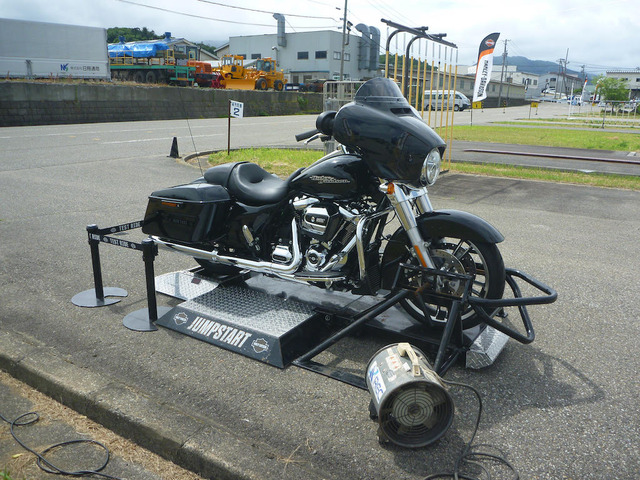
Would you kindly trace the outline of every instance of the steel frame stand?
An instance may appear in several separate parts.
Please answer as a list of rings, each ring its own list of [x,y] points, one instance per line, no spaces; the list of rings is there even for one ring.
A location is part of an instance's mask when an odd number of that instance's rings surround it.
[[[513,293],[513,298],[501,299],[487,299],[470,296],[474,278],[470,276],[401,264],[398,269],[394,290],[381,302],[371,307],[360,314],[348,318],[349,325],[294,361],[294,365],[316,372],[362,389],[367,389],[364,378],[326,366],[311,359],[360,326],[372,327],[364,324],[411,294],[418,293],[425,296],[428,302],[448,306],[448,312],[444,328],[430,328],[427,320],[420,333],[408,339],[404,331],[391,332],[400,337],[402,341],[418,340],[419,346],[426,345],[437,349],[433,370],[439,375],[443,376],[460,357],[468,352],[471,345],[488,326],[524,344],[531,343],[535,337],[534,331],[526,306],[530,305],[554,303],[558,295],[554,290],[524,273],[511,269],[506,269],[506,281]],[[505,316],[504,307],[517,306],[526,334],[521,333],[494,317]],[[462,312],[471,307],[486,325],[463,330]],[[444,281],[462,282],[462,294],[458,296],[438,292],[436,286]],[[420,276],[419,286],[401,285],[398,280],[402,269],[411,271]],[[544,294],[536,297],[523,297],[514,277],[519,278]],[[386,326],[376,326],[375,331],[390,333]],[[430,318],[423,304],[426,319]]]

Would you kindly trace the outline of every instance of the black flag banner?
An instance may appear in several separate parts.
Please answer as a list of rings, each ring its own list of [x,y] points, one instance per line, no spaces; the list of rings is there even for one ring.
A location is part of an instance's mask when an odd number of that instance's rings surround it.
[[[473,96],[473,102],[481,101],[487,97],[486,90],[490,80],[490,77],[493,65],[493,52],[499,36],[499,33],[492,33],[484,38],[481,43],[479,49]]]

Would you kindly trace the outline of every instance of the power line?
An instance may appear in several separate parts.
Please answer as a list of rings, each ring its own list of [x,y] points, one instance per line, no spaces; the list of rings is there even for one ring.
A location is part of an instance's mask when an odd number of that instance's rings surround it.
[[[251,26],[274,27],[273,23],[266,24],[236,21],[232,20],[211,17],[187,13],[163,8],[145,4],[135,2],[128,0],[115,0],[120,2],[141,7],[152,9],[169,13],[200,19],[233,24]],[[333,25],[331,26],[296,27],[300,29],[304,29],[333,28]]]
[[[225,4],[211,0],[198,0],[199,2],[211,4],[224,7],[242,10],[268,14],[272,15],[279,12],[268,11],[238,6]],[[291,17],[307,18],[316,19],[328,19],[336,21],[336,19],[332,17],[320,16],[314,16],[291,14],[281,14],[283,15]]]

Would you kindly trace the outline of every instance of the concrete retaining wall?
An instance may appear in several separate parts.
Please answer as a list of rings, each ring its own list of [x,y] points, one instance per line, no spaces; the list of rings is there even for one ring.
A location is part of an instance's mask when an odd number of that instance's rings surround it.
[[[228,100],[244,102],[244,116],[289,115],[299,113],[318,113],[322,111],[322,94],[292,92],[224,90],[172,87],[129,86],[108,84],[69,84],[4,81],[0,83],[0,126],[14,126],[83,123],[225,117],[228,113]]]

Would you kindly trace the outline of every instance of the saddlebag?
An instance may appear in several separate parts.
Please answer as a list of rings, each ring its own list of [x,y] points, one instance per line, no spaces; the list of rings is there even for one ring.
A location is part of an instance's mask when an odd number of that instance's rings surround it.
[[[206,242],[216,237],[216,228],[210,226],[221,224],[225,219],[229,206],[230,197],[226,189],[219,185],[213,185],[206,183],[193,183],[156,191],[149,196],[149,200],[143,223],[142,231],[147,234],[171,240],[192,243]]]

